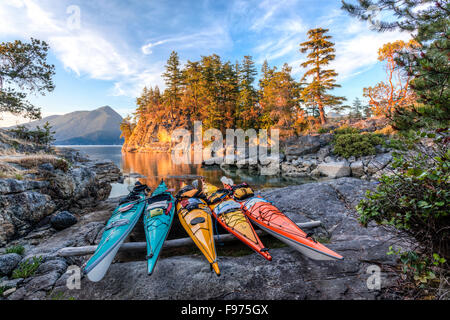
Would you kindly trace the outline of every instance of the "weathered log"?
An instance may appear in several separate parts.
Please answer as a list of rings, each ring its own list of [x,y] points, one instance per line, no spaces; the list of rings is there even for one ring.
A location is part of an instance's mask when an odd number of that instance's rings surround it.
[[[63,257],[74,256],[79,256],[88,255],[94,253],[97,247],[98,246],[84,246],[80,247],[69,247],[63,248],[58,251],[58,255]],[[186,246],[194,244],[194,243],[190,237],[186,237],[188,238],[183,238],[164,241],[163,248],[173,248]],[[146,242],[130,242],[128,243],[123,243],[118,252],[128,251],[126,252],[135,251],[146,251]],[[219,235],[214,235],[216,241],[227,242],[238,240],[234,235],[230,234],[223,234]],[[297,225],[301,228],[312,228],[317,227],[321,225],[321,221],[312,221],[304,223],[298,223]],[[260,230],[256,230],[258,235],[265,235],[266,233]]]

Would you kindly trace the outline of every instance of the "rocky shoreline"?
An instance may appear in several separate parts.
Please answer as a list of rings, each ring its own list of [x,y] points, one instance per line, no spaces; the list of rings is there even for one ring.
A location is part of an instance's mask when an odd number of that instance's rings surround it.
[[[40,236],[38,245],[28,245],[23,256],[10,256],[10,264],[18,265],[35,257],[41,257],[40,264],[34,275],[23,279],[12,279],[8,276],[1,277],[0,286],[8,287],[6,299],[16,300],[21,299],[402,299],[397,292],[400,277],[395,271],[396,259],[386,254],[390,245],[400,245],[395,232],[372,224],[364,229],[358,222],[353,208],[363,196],[366,190],[374,188],[375,183],[353,178],[340,178],[333,180],[260,191],[261,195],[273,202],[295,222],[303,222],[311,220],[321,220],[324,226],[315,230],[315,236],[346,258],[342,261],[319,262],[308,259],[289,247],[275,248],[271,250],[273,261],[269,263],[255,254],[246,254],[242,256],[221,256],[219,262],[223,276],[217,277],[210,272],[209,267],[200,253],[168,256],[160,259],[153,276],[147,277],[144,256],[131,260],[118,257],[103,280],[97,283],[89,282],[84,276],[81,280],[80,289],[69,289],[66,285],[71,273],[65,271],[71,266],[80,266],[90,257],[58,257],[58,249],[69,246],[95,245],[100,240],[103,227],[119,199],[109,199],[101,202],[90,212],[80,216],[77,223],[64,230]],[[381,288],[367,288],[368,266],[380,267],[381,273]],[[142,224],[138,224],[129,241],[137,241]],[[171,233],[180,231],[173,227]]]
[[[48,157],[49,163],[46,156],[24,156],[20,158],[14,158],[14,168],[30,172],[20,179],[8,178],[0,179],[0,245],[4,245],[12,240],[25,237],[32,231],[49,225],[52,218],[62,212],[69,211],[78,217],[100,202],[108,197],[111,190],[111,182],[119,180],[122,175],[119,168],[113,163],[109,161],[93,161],[73,149],[61,148],[56,150],[54,155]],[[36,161],[36,168],[29,170],[21,166],[22,162],[27,164],[32,161]]]
[[[333,134],[323,134],[319,135],[306,135],[291,139],[285,142],[282,147],[279,156],[268,156],[269,161],[263,162],[258,158],[250,158],[247,152],[246,156],[241,158],[237,155],[222,157],[215,157],[203,162],[204,166],[214,165],[219,164],[221,168],[225,171],[232,169],[247,170],[256,174],[262,174],[268,176],[280,175],[293,178],[309,178],[316,179],[322,177],[333,179],[344,177],[353,177],[369,181],[376,181],[384,174],[389,174],[391,168],[389,166],[393,158],[391,150],[387,149],[380,145],[375,148],[376,154],[367,156],[343,158],[333,153]]]

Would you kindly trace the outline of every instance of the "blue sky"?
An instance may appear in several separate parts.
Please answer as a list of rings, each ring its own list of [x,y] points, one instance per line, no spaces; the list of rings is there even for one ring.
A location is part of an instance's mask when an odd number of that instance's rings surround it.
[[[197,60],[203,55],[218,54],[225,60],[241,60],[244,55],[251,55],[259,68],[266,58],[271,66],[281,66],[286,62],[293,68],[293,77],[299,81],[304,71],[299,65],[306,57],[299,52],[299,43],[306,41],[306,31],[316,27],[328,28],[336,45],[336,59],[331,66],[339,73],[338,83],[343,86],[334,92],[347,97],[350,103],[356,97],[362,97],[362,89],[384,79],[383,65],[377,61],[377,51],[384,43],[400,39],[408,39],[410,35],[398,32],[378,33],[370,30],[367,23],[356,20],[340,9],[340,1],[330,0],[200,0],[182,1],[102,0],[92,1],[70,0],[0,0],[0,41],[10,41],[16,39],[26,40],[33,37],[47,41],[50,45],[49,61],[56,66],[55,91],[44,96],[32,96],[30,100],[42,108],[44,117],[51,114],[62,114],[77,110],[92,110],[104,105],[110,105],[123,116],[133,111],[136,97],[145,85],[165,87],[161,76],[166,61],[172,49],[178,52],[182,62]],[[9,117],[5,117],[0,126],[12,121]]]

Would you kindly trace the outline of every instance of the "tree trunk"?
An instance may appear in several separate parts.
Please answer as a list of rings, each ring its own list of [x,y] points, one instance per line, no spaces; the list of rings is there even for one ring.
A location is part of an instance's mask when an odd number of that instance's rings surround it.
[[[326,124],[326,119],[324,111],[324,109],[322,101],[321,101],[319,97],[318,100],[318,107],[320,116],[320,120],[322,125]]]

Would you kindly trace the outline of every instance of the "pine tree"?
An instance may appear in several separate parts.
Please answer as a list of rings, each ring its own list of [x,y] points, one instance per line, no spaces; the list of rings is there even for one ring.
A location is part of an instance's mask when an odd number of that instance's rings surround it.
[[[201,83],[202,89],[202,94],[205,100],[205,106],[202,111],[202,118],[204,121],[205,128],[222,128],[223,121],[225,120],[225,115],[223,103],[224,99],[223,90],[223,84],[224,76],[222,62],[219,56],[215,54],[202,57],[201,63],[202,71],[202,79]]]
[[[180,68],[180,64],[178,54],[173,50],[165,66],[166,70],[162,75],[165,81],[167,87],[164,93],[166,103],[169,109],[170,116],[172,121],[180,114],[179,107],[181,98],[183,81],[183,76]]]
[[[450,80],[450,65],[447,60],[450,55],[450,41],[449,28],[450,2],[435,0],[411,0],[399,2],[390,0],[358,0],[356,5],[343,1],[343,9],[362,20],[372,19],[371,13],[375,6],[383,11],[394,15],[397,18],[390,22],[382,21],[374,26],[379,32],[397,29],[410,32],[414,40],[420,45],[412,51],[407,50],[401,53],[397,59],[397,63],[405,72],[413,77],[410,85],[416,94],[418,104],[396,109],[393,117],[396,126],[401,129],[410,129],[414,127],[420,127],[431,124],[447,126],[450,120],[450,104],[448,103],[450,94],[449,84]]]
[[[300,96],[299,84],[292,78],[291,74],[292,68],[285,63],[281,70],[277,71],[277,67],[269,68],[268,63],[264,63],[262,70],[262,78],[260,79],[259,102],[261,109],[261,114],[259,122],[261,127],[266,129],[273,128],[279,129],[282,136],[292,136],[296,131],[296,122],[299,115],[302,111],[299,104],[299,94]]]
[[[46,42],[31,38],[31,43],[25,43],[19,40],[12,42],[4,42],[0,43],[0,113],[7,112],[17,115],[21,115],[27,118],[33,119],[37,119],[41,117],[40,108],[35,106],[26,100],[27,96],[27,91],[31,93],[39,93],[43,95],[47,92],[52,92],[55,87],[52,78],[55,73],[55,67],[46,62],[49,47]]]
[[[200,120],[201,104],[201,79],[202,75],[200,63],[188,61],[185,68],[182,72],[183,72],[184,83],[185,87],[184,90],[184,94],[182,104],[184,105],[183,109],[186,109],[187,113],[188,121],[192,126],[192,122],[196,120]]]
[[[122,122],[120,124],[121,135],[120,138],[124,138],[126,144],[134,129],[135,125],[135,124],[132,119],[131,116],[128,115],[127,117],[123,118]]]
[[[357,96],[353,102],[350,115],[352,118],[356,118],[358,119],[362,118],[363,114],[363,107],[362,102]]]
[[[257,120],[259,117],[259,110],[257,107],[257,92],[253,86],[257,73],[256,68],[251,56],[244,56],[239,72],[239,79],[240,97],[239,101],[237,114],[238,118],[238,126],[245,130],[249,128],[257,128]]]
[[[308,60],[300,65],[308,69],[301,80],[303,82],[312,77],[312,81],[303,89],[302,94],[304,100],[311,106],[317,109],[322,124],[326,123],[325,113],[324,108],[327,106],[331,107],[340,105],[345,98],[332,95],[326,92],[330,90],[341,86],[337,84],[335,79],[338,75],[333,69],[324,69],[331,61],[335,59],[335,54],[334,43],[330,42],[331,36],[327,35],[328,29],[319,28],[308,31],[309,41],[300,44],[302,54],[303,53],[309,52],[307,56]]]

